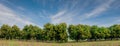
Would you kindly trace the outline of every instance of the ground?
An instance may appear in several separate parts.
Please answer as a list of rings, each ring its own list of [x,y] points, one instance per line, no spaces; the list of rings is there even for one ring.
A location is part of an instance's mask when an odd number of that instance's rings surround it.
[[[38,42],[32,41],[34,42],[28,41],[30,42],[26,41],[22,41],[12,40],[0,40],[0,46],[120,46],[120,41],[99,41],[95,42],[97,41],[91,42],[75,42],[61,43],[50,43],[42,42]]]

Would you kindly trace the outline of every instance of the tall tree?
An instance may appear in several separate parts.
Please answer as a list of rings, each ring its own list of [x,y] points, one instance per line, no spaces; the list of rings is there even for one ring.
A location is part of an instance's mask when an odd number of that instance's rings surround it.
[[[61,23],[55,26],[56,38],[54,38],[58,41],[63,42],[67,42],[68,41],[67,28],[67,24],[65,23]]]
[[[29,25],[25,25],[22,31],[21,30],[21,34],[23,34],[22,39],[25,39],[30,40],[31,39],[30,32],[32,30],[29,29]]]
[[[115,25],[110,26],[111,34],[110,32],[111,36],[110,35],[111,39],[114,38],[120,38],[120,25],[119,24],[115,24]]]
[[[19,29],[17,25],[13,25],[12,28],[11,32],[12,34],[12,40],[14,38],[15,39],[19,39],[20,37],[20,27]]]
[[[98,39],[99,33],[98,31],[99,27],[95,25],[91,27],[91,31],[90,31],[92,36],[91,39],[95,39],[96,41],[97,37]]]
[[[50,41],[54,41],[55,39],[55,37],[56,33],[54,29],[54,25],[50,23],[48,23],[44,25],[44,30],[46,34],[46,37],[45,38]]]
[[[80,33],[78,29],[77,31],[77,26],[71,25],[70,24],[68,28],[69,36],[72,40],[74,40],[78,41],[80,38]]]
[[[42,29],[37,26],[30,25],[27,25],[23,28],[23,32],[22,33],[24,34],[24,38],[27,39],[41,39],[38,37],[41,37],[40,34],[42,30]]]
[[[84,29],[82,40],[83,39],[90,39],[91,38],[90,27],[91,26],[85,25],[84,24],[82,28]]]
[[[38,40],[44,40],[44,31],[40,28],[38,26],[34,26],[33,29],[34,30],[30,33],[35,32],[33,34],[35,39]]]
[[[1,34],[1,38],[11,39],[12,37],[11,27],[9,25],[5,24],[4,23],[1,27],[1,31],[0,29]]]
[[[98,37],[99,39],[103,39],[106,38],[104,39],[109,38],[110,34],[110,33],[109,29],[104,27],[100,27],[98,33],[99,31],[99,35]]]
[[[78,24],[76,27],[76,28],[78,32],[79,37],[80,39],[84,39],[86,37],[84,32],[84,28],[82,27],[85,27],[81,24]]]

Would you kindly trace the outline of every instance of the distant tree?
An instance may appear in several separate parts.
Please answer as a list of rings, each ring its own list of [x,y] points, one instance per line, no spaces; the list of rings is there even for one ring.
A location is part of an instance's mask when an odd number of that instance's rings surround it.
[[[11,34],[12,32],[11,36],[12,34],[12,39],[19,39],[20,37],[20,27],[19,29],[17,25],[13,25],[12,27]]]
[[[42,29],[41,29],[37,26],[29,25],[30,31],[31,40],[32,39],[36,40],[34,39],[39,38],[37,37],[36,36],[36,35],[41,33]],[[39,37],[41,37],[40,34]]]
[[[33,34],[36,40],[44,40],[44,31],[40,28],[38,26],[34,26],[33,29],[34,34]]]
[[[80,34],[78,35],[80,35],[80,39],[83,40],[87,39],[91,37],[90,31],[90,27],[86,25],[78,24],[77,27],[76,27]]]
[[[84,27],[83,29],[84,25],[80,24],[79,23],[76,27],[77,32],[78,30],[78,35],[79,37],[77,38],[81,39],[85,39],[86,35],[85,37]]]
[[[27,40],[31,39],[35,39],[34,40],[36,39],[38,40],[43,39],[41,37],[42,33],[41,35],[42,29],[37,26],[30,25],[26,25],[23,29],[22,35],[23,34],[24,34],[23,37],[23,39],[29,39]]]
[[[91,39],[95,39],[96,40],[99,36],[99,31],[98,33],[99,27],[95,25],[91,27],[91,31],[90,31],[92,36]]]
[[[1,34],[1,38],[10,39],[12,38],[11,27],[9,25],[5,24],[4,23],[1,27],[1,31],[0,29]]]
[[[0,38],[3,39],[16,39],[31,40],[31,39],[34,40],[49,41],[65,42],[69,41],[68,40],[68,37],[73,40],[77,41],[78,42],[80,40],[88,40],[92,39],[97,40],[106,39],[104,40],[111,38],[111,40],[114,39],[119,39],[120,37],[120,24],[116,24],[109,27],[110,28],[106,27],[99,27],[96,25],[91,26],[87,25],[77,24],[79,25],[69,25],[69,26],[68,28],[66,23],[62,23],[56,24],[55,25],[50,23],[46,23],[44,26],[44,27],[42,30],[40,27],[31,25],[32,24],[28,25],[25,25],[23,29],[21,31],[20,29],[17,25],[13,25],[12,27],[6,24],[3,24],[0,28]]]
[[[80,33],[78,29],[77,31],[77,26],[71,25],[70,24],[68,28],[69,36],[72,40],[76,40],[78,43],[78,41],[80,38]]]
[[[82,27],[84,30],[82,39],[90,39],[91,38],[90,27],[91,26],[85,25]]]
[[[31,36],[30,31],[31,31],[29,27],[29,25],[25,25],[22,31],[21,30],[22,39],[25,39],[30,40],[31,38],[31,37],[30,34]]]
[[[22,30],[21,30],[19,34],[20,34],[19,40],[27,39],[26,38],[26,36],[27,32],[26,32]]]
[[[1,35],[2,31],[1,33],[1,27],[0,30],[0,37],[1,39]]]
[[[54,29],[54,25],[50,23],[48,23],[44,25],[44,30],[46,35],[45,38],[46,39],[50,41],[55,41],[55,37],[56,33]]]
[[[65,23],[61,23],[55,26],[55,30],[56,34],[55,39],[60,42],[67,42],[68,41],[67,28],[67,24]]]
[[[116,38],[120,38],[120,25],[119,24],[115,24],[115,25],[110,26],[110,28],[109,28],[111,32],[110,34],[111,34],[110,38],[111,36],[111,39]]]
[[[109,29],[104,27],[100,27],[98,32],[99,32],[98,38],[101,39],[103,39],[106,38],[104,39],[109,38],[110,34],[110,33]]]

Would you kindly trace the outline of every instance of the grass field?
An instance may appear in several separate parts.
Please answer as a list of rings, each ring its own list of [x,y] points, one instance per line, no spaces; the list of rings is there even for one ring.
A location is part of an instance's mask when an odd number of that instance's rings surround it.
[[[120,46],[120,41],[104,41],[90,42],[72,42],[70,43],[71,42],[67,43],[52,43],[38,42],[34,42],[36,41],[32,42],[23,41],[9,40],[0,40],[0,46]]]

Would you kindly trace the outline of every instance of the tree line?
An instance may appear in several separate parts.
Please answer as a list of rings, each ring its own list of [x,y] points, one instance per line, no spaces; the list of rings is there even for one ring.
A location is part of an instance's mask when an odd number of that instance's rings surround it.
[[[68,26],[67,25],[66,23],[55,24],[47,23],[45,24],[43,29],[37,26],[31,25],[32,24],[28,25],[25,25],[23,29],[21,29],[16,25],[10,26],[6,24],[3,24],[0,29],[0,39],[11,39],[26,40],[35,40],[46,41],[50,41],[63,42],[67,42],[68,40],[69,39],[77,41],[77,42],[82,40],[89,41],[96,40],[94,41],[99,40],[106,40],[119,39],[120,37],[120,24],[116,24],[109,27],[100,27],[96,25],[91,26],[87,25],[80,24],[76,25],[72,25],[72,24]]]

